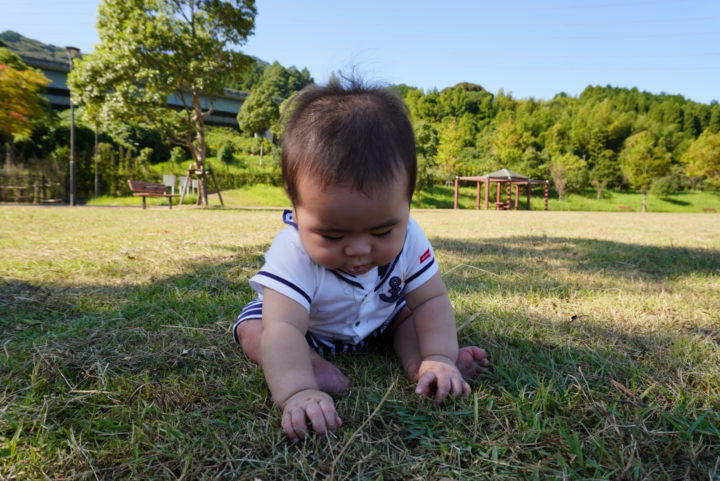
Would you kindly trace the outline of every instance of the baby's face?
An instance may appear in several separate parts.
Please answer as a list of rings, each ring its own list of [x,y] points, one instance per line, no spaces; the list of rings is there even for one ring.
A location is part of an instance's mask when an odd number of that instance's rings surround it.
[[[404,244],[409,214],[409,204],[406,192],[406,179],[401,175],[397,180],[385,188],[378,189],[369,196],[352,189],[349,185],[332,186],[322,190],[318,182],[305,178],[298,182],[299,204],[295,206],[294,217],[303,246],[312,260],[328,269],[338,269],[352,275],[364,274],[375,267],[388,264],[399,254]]]

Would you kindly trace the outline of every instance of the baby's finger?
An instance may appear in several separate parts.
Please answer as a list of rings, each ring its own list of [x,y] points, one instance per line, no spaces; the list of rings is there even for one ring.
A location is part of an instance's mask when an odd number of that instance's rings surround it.
[[[454,396],[462,396],[464,387],[463,386],[464,381],[463,381],[462,377],[457,377],[453,376],[451,379],[451,387],[450,394]]]
[[[307,414],[310,422],[315,433],[322,435],[326,434],[328,430],[328,425],[326,419],[325,414],[320,406],[318,402],[312,402],[306,409]]]
[[[284,411],[282,416],[281,425],[289,440],[294,442],[298,440],[298,437],[294,430],[292,426],[292,420],[291,413],[287,411]]]
[[[283,418],[283,426],[289,438],[293,441],[304,439],[308,433],[307,426],[307,418],[304,410],[299,408],[295,408]]]
[[[450,392],[452,388],[452,381],[450,377],[445,376],[437,377],[436,386],[436,391],[435,402],[438,403],[442,402],[447,396]]]
[[[425,372],[418,380],[416,387],[416,393],[424,397],[430,397],[432,390],[432,385],[436,382],[436,377],[434,373],[430,372]]]
[[[329,432],[335,432],[342,422],[337,412],[333,403],[321,399],[319,405],[322,410],[323,411],[327,426]]]
[[[470,387],[468,383],[464,381],[462,377],[458,378],[453,378],[452,383],[452,388],[451,395],[458,397],[467,397],[470,393]]]

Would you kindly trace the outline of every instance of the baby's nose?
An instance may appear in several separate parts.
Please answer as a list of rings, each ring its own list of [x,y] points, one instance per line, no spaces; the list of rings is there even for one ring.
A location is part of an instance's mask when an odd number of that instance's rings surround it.
[[[360,239],[357,240],[354,240],[347,244],[345,248],[345,253],[347,256],[351,256],[355,257],[369,254],[372,251],[370,243]]]

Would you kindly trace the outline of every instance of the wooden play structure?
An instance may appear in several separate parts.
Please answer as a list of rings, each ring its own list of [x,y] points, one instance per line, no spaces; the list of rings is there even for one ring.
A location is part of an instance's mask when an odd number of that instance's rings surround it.
[[[527,177],[504,168],[503,169],[481,176],[456,176],[454,186],[454,209],[458,209],[459,182],[464,181],[476,182],[477,187],[476,202],[476,209],[480,209],[481,201],[481,183],[484,187],[484,208],[486,211],[489,207],[490,184],[494,182],[496,186],[495,199],[495,206],[496,210],[508,210],[512,209],[517,210],[520,208],[520,186],[524,186],[526,198],[525,209],[530,211],[530,202],[532,185],[544,184],[544,210],[549,210],[548,204],[549,198],[549,181],[545,180],[533,180]],[[506,194],[503,200],[502,184],[506,184],[505,192]]]

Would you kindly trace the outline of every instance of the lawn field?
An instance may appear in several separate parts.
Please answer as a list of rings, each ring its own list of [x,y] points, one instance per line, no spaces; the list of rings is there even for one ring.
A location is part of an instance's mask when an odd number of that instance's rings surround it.
[[[598,200],[594,191],[587,191],[582,194],[568,195],[564,200],[559,200],[553,195],[549,201],[549,209],[553,211],[595,211],[618,212],[641,212],[643,197],[640,193],[607,191],[602,199]],[[647,196],[647,208],[649,212],[686,213],[720,213],[720,194],[709,192],[682,192],[663,199],[651,195]],[[290,203],[282,187],[260,184],[256,184],[221,192],[226,207],[236,208],[251,207],[285,207]],[[422,191],[415,192],[412,204],[413,208],[427,208],[452,209],[454,202],[454,187],[438,185]],[[97,206],[141,206],[141,200],[136,197],[116,197],[104,196],[94,199],[88,200],[87,204]],[[459,205],[461,209],[474,209],[476,204],[476,187],[460,186]],[[543,192],[535,188],[531,201],[531,210],[544,210]],[[147,198],[148,205],[167,205],[167,198]],[[209,196],[210,206],[220,206],[219,198],[215,193]],[[185,200],[185,204],[194,204],[197,198],[193,195]],[[525,199],[521,194],[520,199],[520,208],[525,209]],[[494,195],[492,199],[491,208],[494,209]]]
[[[720,478],[720,214],[414,210],[412,214],[432,241],[456,313],[461,343],[485,346],[494,365],[491,372],[472,382],[473,395],[437,406],[418,397],[391,354],[381,346],[334,358],[354,386],[335,400],[344,425],[335,436],[288,444],[260,371],[232,344],[231,320],[253,295],[246,282],[261,266],[263,253],[282,224],[279,210],[98,207],[0,207],[0,480],[434,480],[445,477],[461,480],[716,480]]]

